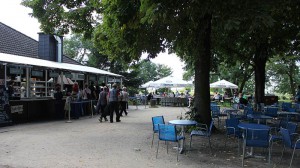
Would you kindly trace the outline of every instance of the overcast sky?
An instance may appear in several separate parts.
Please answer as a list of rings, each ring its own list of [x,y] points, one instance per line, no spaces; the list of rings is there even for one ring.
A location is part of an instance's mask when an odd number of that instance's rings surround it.
[[[21,0],[0,0],[0,22],[1,22],[11,27],[36,40],[38,40],[38,32],[41,32],[39,28],[39,24],[37,20],[34,18],[32,18],[27,14],[31,12],[31,9],[25,7],[21,5],[20,6]],[[169,55],[165,53],[161,53],[157,58],[151,60],[155,63],[164,64],[170,67],[173,71],[173,75],[179,78],[182,78],[183,70],[182,68],[184,65],[177,56],[173,54]]]

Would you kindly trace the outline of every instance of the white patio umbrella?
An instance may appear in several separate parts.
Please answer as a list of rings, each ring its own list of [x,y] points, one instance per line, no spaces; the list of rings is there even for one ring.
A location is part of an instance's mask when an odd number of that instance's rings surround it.
[[[181,79],[177,78],[173,76],[168,76],[163,78],[162,78],[149,84],[151,88],[152,87],[159,88],[163,88],[180,87],[184,87],[193,85],[192,82],[185,81]]]
[[[141,85],[140,88],[148,88],[152,87],[153,89],[154,85],[153,82],[155,81],[150,81],[146,82],[146,83]]]
[[[221,80],[210,84],[210,88],[227,88],[234,89],[238,88],[238,86],[232,83],[225,80]]]

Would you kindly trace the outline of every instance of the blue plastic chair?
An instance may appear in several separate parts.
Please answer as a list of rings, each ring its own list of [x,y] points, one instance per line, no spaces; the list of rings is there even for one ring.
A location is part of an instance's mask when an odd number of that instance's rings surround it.
[[[162,116],[154,116],[156,117],[152,117],[152,121],[153,131],[152,142],[151,149],[153,146],[154,137],[155,133],[158,133],[159,129],[158,128],[158,124],[165,124],[164,119],[164,117]]]
[[[242,165],[243,167],[244,165],[245,153],[246,147],[252,147],[269,148],[268,161],[270,164],[271,156],[270,139],[269,133],[271,131],[268,129],[246,129],[243,135],[243,142],[244,140],[243,147]]]
[[[285,150],[285,148],[288,148],[293,150],[292,156],[291,159],[289,166],[290,168],[292,165],[292,163],[294,155],[296,149],[300,149],[300,138],[295,140],[296,141],[293,141],[293,137],[296,135],[300,136],[298,135],[300,134],[290,134],[289,130],[288,129],[280,128],[280,132],[283,138],[284,146],[282,152],[281,159],[282,161],[283,154]]]
[[[221,113],[220,108],[220,106],[211,105],[211,115],[213,119],[217,119],[218,123],[218,127],[219,127],[220,121],[220,117],[224,117],[228,115],[224,113]]]
[[[212,120],[209,127],[205,124],[199,124],[198,123],[197,128],[196,130],[192,130],[191,134],[190,135],[190,147],[191,149],[192,137],[195,136],[199,136],[208,138],[208,140],[210,148],[210,152],[212,153],[212,150],[210,138],[213,125],[214,122]]]
[[[292,134],[296,133],[297,129],[298,124],[297,126],[297,124],[292,122],[288,122],[288,123],[282,125],[280,128],[283,128],[288,130],[290,134]],[[271,152],[273,147],[273,142],[275,142],[282,141],[283,139],[282,135],[280,134],[274,134],[276,135],[271,135],[270,142],[271,140]]]
[[[267,109],[265,111],[265,115],[273,117],[278,117],[278,113],[277,115],[278,112],[278,108],[276,107],[267,107]]]
[[[225,120],[226,126],[226,133],[227,137],[225,141],[225,146],[226,148],[227,140],[229,137],[233,137],[237,139],[238,143],[238,155],[239,153],[239,139],[243,138],[242,137],[242,133],[238,127],[239,121],[239,119],[237,118],[229,118],[231,119],[227,119]]]
[[[282,107],[282,111],[287,111],[289,110],[287,109],[292,107],[292,103],[287,102],[283,102],[281,106]]]
[[[177,142],[177,162],[178,160],[178,154],[180,149],[179,148],[179,141],[184,139],[184,137],[182,136],[178,136],[176,130],[176,126],[174,125],[172,125],[158,124],[159,139],[157,147],[156,157],[156,159],[158,155],[159,143],[160,140],[163,141],[167,142],[167,154],[168,152],[168,142]]]

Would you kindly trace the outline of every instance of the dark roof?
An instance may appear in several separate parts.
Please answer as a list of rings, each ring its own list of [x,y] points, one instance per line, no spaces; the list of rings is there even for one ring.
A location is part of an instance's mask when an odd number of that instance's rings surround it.
[[[5,53],[15,55],[38,58],[38,42],[35,40],[10,27],[0,22],[0,53]]]
[[[83,65],[81,64],[77,61],[65,55],[63,55],[63,62],[65,63],[74,64],[78,64]]]
[[[12,54],[13,55],[24,56],[28,57],[39,58],[38,55],[38,41],[37,41],[26,35],[0,22],[0,53]],[[67,56],[63,55],[63,62],[66,63],[81,65],[80,63]]]

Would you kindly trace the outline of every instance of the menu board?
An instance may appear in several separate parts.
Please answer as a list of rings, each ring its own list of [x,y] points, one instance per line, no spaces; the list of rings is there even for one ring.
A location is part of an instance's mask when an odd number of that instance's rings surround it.
[[[10,68],[9,71],[10,74],[23,74],[23,69],[15,68]]]
[[[9,102],[9,98],[6,90],[4,85],[0,85],[0,122],[1,126],[3,124],[11,123],[11,121],[8,115],[7,114],[9,113],[10,109]]]
[[[37,77],[43,77],[43,71],[40,71],[32,70],[31,75]]]
[[[59,76],[59,73],[55,72],[49,72],[49,77],[54,78]]]

